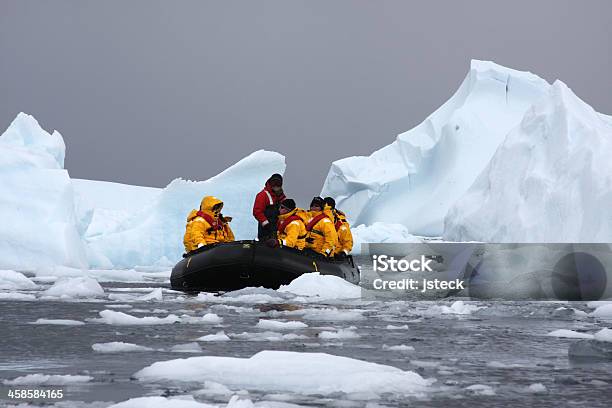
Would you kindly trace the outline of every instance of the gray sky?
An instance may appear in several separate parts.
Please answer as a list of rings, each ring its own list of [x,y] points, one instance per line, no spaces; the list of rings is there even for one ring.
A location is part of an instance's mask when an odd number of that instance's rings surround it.
[[[105,180],[162,187],[175,177],[204,180],[257,149],[275,150],[287,156],[286,191],[303,202],[319,192],[332,160],[354,155],[366,155],[394,140],[396,135],[416,125],[452,95],[468,71],[470,58],[489,59],[513,68],[533,71],[551,82],[558,77],[598,111],[612,114],[612,1],[550,1],[287,1],[48,1],[0,0],[0,128],[4,129],[20,110],[34,115],[47,130],[59,129],[67,143],[66,166],[72,177]]]

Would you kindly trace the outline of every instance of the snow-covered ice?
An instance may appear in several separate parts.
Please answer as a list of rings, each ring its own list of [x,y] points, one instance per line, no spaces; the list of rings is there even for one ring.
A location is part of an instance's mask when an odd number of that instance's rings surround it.
[[[262,351],[248,358],[206,356],[160,362],[155,363],[134,374],[137,379],[148,382],[196,382],[213,381],[221,383],[232,389],[252,389],[260,391],[272,391],[327,395],[338,392],[348,393],[369,392],[379,395],[383,393],[408,394],[425,391],[430,382],[415,373],[384,365],[322,353],[306,353],[282,351]]]

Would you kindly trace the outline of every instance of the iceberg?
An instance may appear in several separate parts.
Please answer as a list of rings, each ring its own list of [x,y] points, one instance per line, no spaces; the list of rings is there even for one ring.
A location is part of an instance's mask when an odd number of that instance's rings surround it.
[[[443,234],[444,218],[448,211],[468,189],[486,166],[509,131],[519,124],[525,113],[533,103],[545,95],[550,86],[547,82],[535,75],[506,68],[491,62],[473,60],[468,74],[456,93],[443,105],[418,126],[398,136],[394,142],[366,157],[350,157],[333,162],[323,186],[321,195],[335,197],[338,207],[345,211],[353,225],[363,224],[368,225],[378,222],[402,224],[413,234],[429,236],[439,236]]]
[[[612,242],[612,162],[610,158],[612,151],[612,123],[579,98],[562,81],[556,81],[548,90],[543,98],[530,107],[519,124],[505,139],[469,190],[451,207],[445,220],[444,239],[456,241],[518,242]]]
[[[257,234],[257,224],[250,214],[252,210],[252,201],[245,197],[253,197],[260,191],[268,177],[274,173],[284,173],[285,163],[284,157],[278,153],[260,150],[248,156],[216,176],[201,182],[176,179],[160,192],[150,205],[130,215],[129,219],[122,221],[115,231],[89,237],[87,241],[90,252],[90,260],[93,266],[107,268],[111,265],[116,268],[128,268],[140,265],[164,264],[170,266],[180,259],[184,251],[182,243],[187,214],[193,209],[198,208],[203,195],[215,195],[224,201],[223,214],[235,217],[231,224],[237,239],[253,239]]]
[[[232,389],[242,389],[272,392],[291,392],[303,394],[329,395],[337,392],[346,393],[372,393],[378,395],[388,393],[403,395],[425,391],[430,382],[412,371],[405,371],[398,368],[345,357],[336,356],[324,353],[307,353],[283,351],[262,351],[249,358],[206,356],[157,362],[135,373],[134,377],[143,382],[158,382],[166,384],[170,381],[177,382],[201,382],[212,381],[221,383]]]
[[[64,168],[65,146],[61,134],[56,131],[50,134],[44,130],[32,116],[20,112],[0,138],[0,173],[2,177],[0,188],[0,212],[2,219],[0,226],[0,269],[31,270],[46,266],[59,265],[83,268],[88,266],[85,246],[81,238],[75,209],[73,187],[67,171]]]

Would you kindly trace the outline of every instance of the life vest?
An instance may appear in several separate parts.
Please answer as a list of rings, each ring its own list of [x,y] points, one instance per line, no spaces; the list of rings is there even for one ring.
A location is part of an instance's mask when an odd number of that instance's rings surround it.
[[[208,230],[210,231],[221,230],[223,229],[223,224],[220,220],[216,219],[215,219],[208,214],[201,211],[197,211],[197,216],[204,218],[206,222],[208,222],[211,226],[212,227]]]
[[[325,218],[329,218],[326,214],[322,213],[313,218],[306,226],[306,231],[308,232],[312,232],[316,233],[320,235],[324,235],[319,231],[313,230],[314,226],[320,221]]]
[[[292,222],[298,220],[298,221],[302,221],[300,217],[294,214],[288,217],[284,220],[281,223],[279,219],[278,227],[278,231],[279,235],[284,233],[287,226]]]

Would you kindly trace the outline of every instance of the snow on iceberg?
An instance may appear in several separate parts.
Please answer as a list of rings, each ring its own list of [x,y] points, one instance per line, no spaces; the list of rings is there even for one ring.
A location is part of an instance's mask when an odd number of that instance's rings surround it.
[[[508,132],[519,123],[527,109],[548,90],[550,84],[535,75],[506,68],[490,62],[473,60],[467,76],[455,94],[443,105],[418,126],[398,136],[394,142],[366,157],[351,157],[333,162],[324,184],[322,194],[335,197],[338,207],[346,211],[352,224],[372,224],[380,221],[404,224],[412,234],[442,236],[444,218],[449,209],[470,186],[487,164]]]
[[[424,391],[430,382],[413,372],[389,366],[322,353],[307,353],[283,351],[262,351],[249,358],[207,356],[173,360],[155,363],[134,374],[137,379],[147,382],[160,382],[165,384],[169,381],[184,382],[199,382],[212,381],[219,382],[233,389],[240,389],[329,395],[338,392],[346,393],[407,394]]]
[[[453,206],[446,217],[444,239],[459,241],[512,242],[612,242],[612,162],[610,158],[612,151],[612,125],[579,98],[561,81],[556,81],[546,93],[545,97],[528,110],[519,126],[508,135],[487,166],[467,192]]]
[[[90,237],[88,241],[91,252],[90,259],[94,266],[101,259],[105,259],[116,268],[127,268],[139,265],[153,265],[163,257],[173,262],[180,259],[184,251],[183,238],[186,218],[191,209],[198,208],[202,198],[206,195],[215,195],[225,202],[223,214],[235,217],[231,224],[237,239],[253,239],[257,233],[257,224],[250,215],[252,208],[252,201],[244,197],[254,197],[261,189],[268,177],[274,173],[283,173],[285,169],[284,156],[274,152],[260,150],[248,156],[219,174],[205,181],[197,182],[178,179],[171,182],[158,196],[156,200],[151,206],[131,215],[130,219],[123,221],[118,231]],[[99,267],[106,267],[105,262]]]
[[[42,129],[38,123],[32,116],[20,113],[0,137],[0,173],[2,180],[0,188],[0,213],[3,217],[0,226],[0,268],[26,270],[34,270],[42,266],[63,265],[83,268],[88,266],[85,247],[80,236],[73,198],[74,192],[68,173],[63,169],[65,152],[64,142],[59,132],[55,131],[51,134]]]

